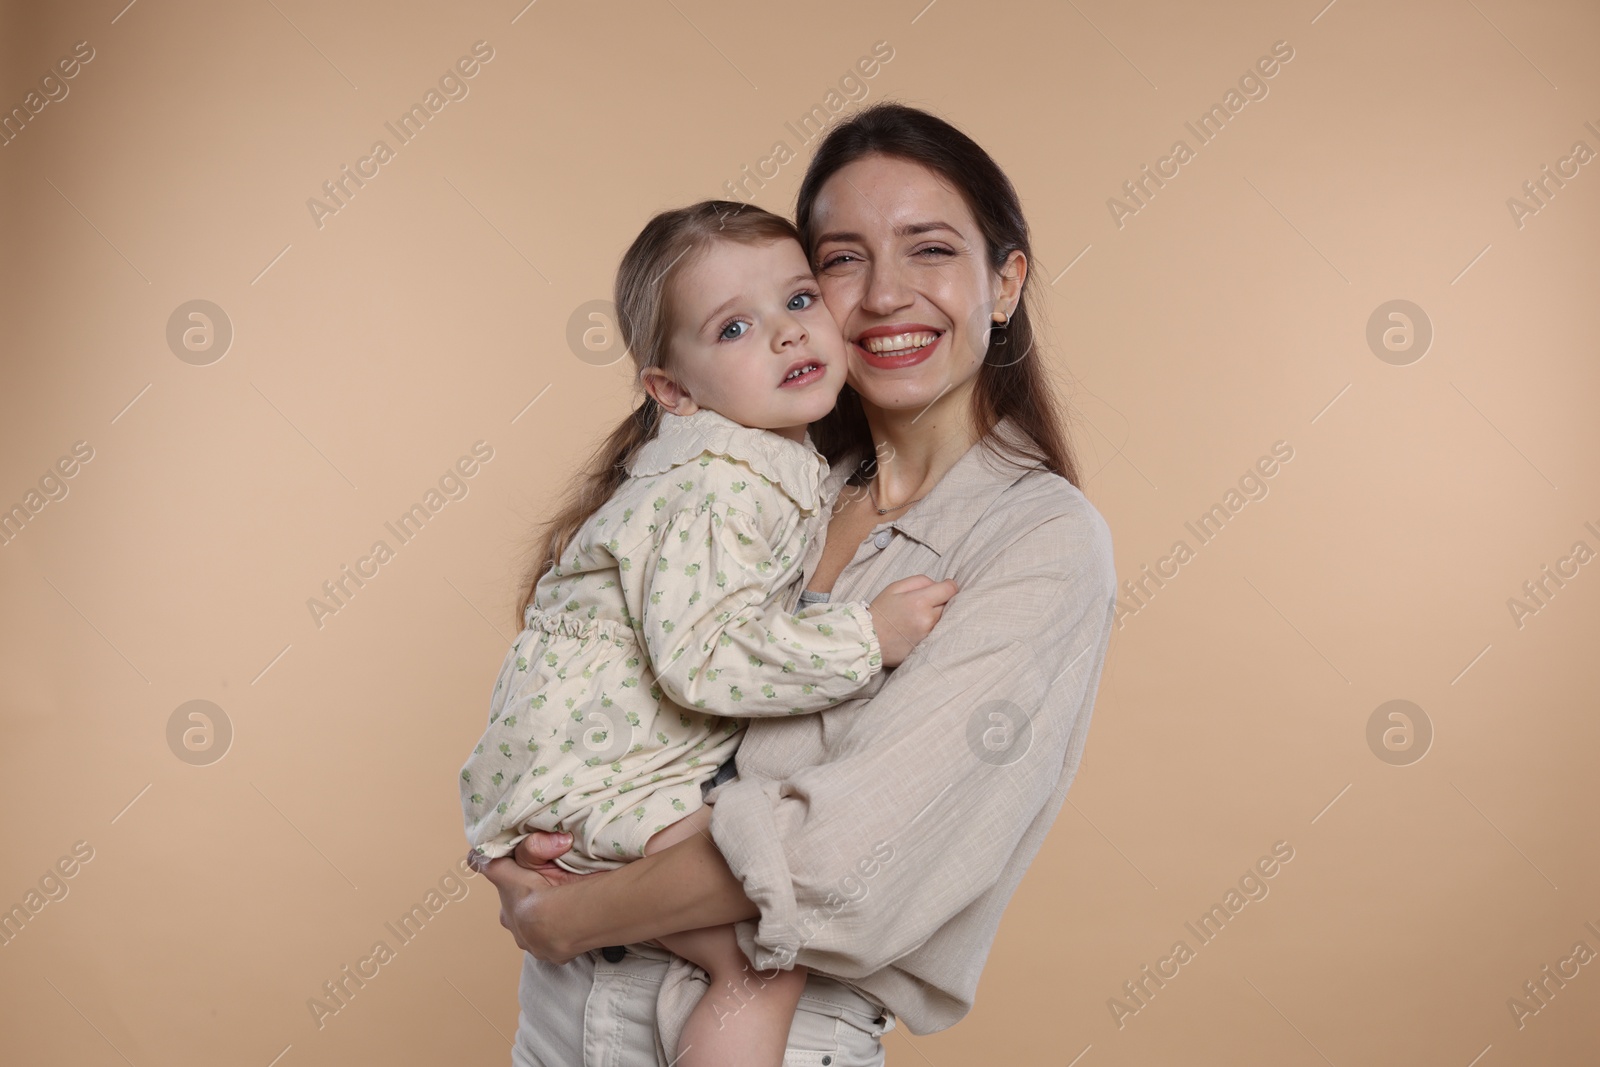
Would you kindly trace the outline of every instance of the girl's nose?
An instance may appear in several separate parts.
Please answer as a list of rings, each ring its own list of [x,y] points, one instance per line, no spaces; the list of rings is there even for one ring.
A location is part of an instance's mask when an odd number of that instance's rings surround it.
[[[774,349],[781,349],[790,345],[804,342],[808,338],[808,333],[803,323],[792,313],[786,313],[785,317],[777,325],[774,332]]]

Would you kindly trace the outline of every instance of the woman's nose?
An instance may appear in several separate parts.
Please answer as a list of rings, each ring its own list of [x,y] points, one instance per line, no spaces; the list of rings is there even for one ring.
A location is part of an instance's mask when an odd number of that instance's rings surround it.
[[[906,306],[911,302],[910,291],[900,267],[897,263],[879,260],[868,268],[866,287],[861,303],[862,309],[877,316],[886,316]]]

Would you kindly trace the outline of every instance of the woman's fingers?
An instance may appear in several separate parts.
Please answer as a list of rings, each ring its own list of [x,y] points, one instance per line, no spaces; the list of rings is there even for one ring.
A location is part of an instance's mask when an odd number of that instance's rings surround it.
[[[572,845],[571,834],[534,831],[517,844],[513,853],[513,857],[518,865],[530,869],[540,869],[548,867],[556,857],[568,852]]]
[[[590,877],[594,874],[577,874],[552,865],[536,868],[523,868],[509,856],[486,861],[479,871],[498,891],[501,903],[500,922],[513,936],[519,947],[545,962],[564,963],[574,958],[557,947],[558,937],[551,927],[551,918],[545,914],[547,907],[539,898],[554,887]]]
[[[516,864],[508,862],[506,857],[495,859],[484,862],[476,868],[489,882],[497,887],[503,887],[512,883],[508,876],[514,874],[517,870]]]
[[[540,873],[522,870],[506,856],[483,864],[480,872],[500,892],[500,924],[512,933],[519,947],[541,959],[547,959],[546,950],[530,941],[520,920],[528,898],[550,886]]]

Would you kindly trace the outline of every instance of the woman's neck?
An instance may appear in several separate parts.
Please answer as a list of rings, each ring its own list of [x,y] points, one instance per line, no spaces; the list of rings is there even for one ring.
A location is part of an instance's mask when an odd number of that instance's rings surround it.
[[[877,464],[874,492],[878,506],[890,510],[925,496],[977,440],[978,436],[970,418],[970,397],[947,395],[924,409],[883,409],[863,402],[862,406],[876,450]]]

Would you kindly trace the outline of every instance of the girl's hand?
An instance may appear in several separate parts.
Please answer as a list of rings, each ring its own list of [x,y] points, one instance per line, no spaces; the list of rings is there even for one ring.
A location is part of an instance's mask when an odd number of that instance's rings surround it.
[[[914,647],[931,632],[938,621],[946,604],[958,592],[954,580],[935,581],[926,575],[915,575],[889,583],[868,606],[878,638],[882,666],[886,669],[899,666],[910,654]]]

